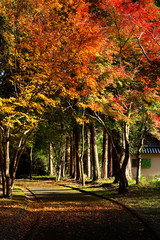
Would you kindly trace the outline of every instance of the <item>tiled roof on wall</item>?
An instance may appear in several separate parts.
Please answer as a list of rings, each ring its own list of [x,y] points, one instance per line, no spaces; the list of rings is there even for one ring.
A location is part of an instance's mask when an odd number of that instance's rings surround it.
[[[142,148],[142,153],[147,154],[160,154],[160,147],[154,147],[150,146],[146,147],[144,146],[143,150]]]
[[[144,141],[143,148],[141,152],[141,153],[146,154],[160,154],[160,140],[158,140],[158,139],[154,137],[150,134],[151,135],[148,135]],[[132,154],[136,154],[136,149],[133,149],[131,150]]]
[[[147,137],[144,142],[144,146],[142,150],[142,153],[147,154],[160,154],[160,141],[154,137],[152,136],[149,137],[148,135],[148,139]]]

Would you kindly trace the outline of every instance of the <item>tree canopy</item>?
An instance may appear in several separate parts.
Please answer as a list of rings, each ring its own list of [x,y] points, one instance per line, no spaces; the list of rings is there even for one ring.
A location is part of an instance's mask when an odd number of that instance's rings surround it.
[[[160,29],[159,22],[160,18],[158,2],[143,0],[138,1],[124,0],[100,0],[96,1],[76,0],[42,0],[38,1],[28,0],[2,0],[0,4],[0,39],[1,43],[0,52],[0,107],[0,164],[2,172],[3,186],[3,192],[5,196],[10,197],[18,164],[26,143],[29,137],[47,113],[61,110],[61,115],[69,109],[70,118],[75,117],[78,123],[83,124],[88,121],[88,115],[104,123],[107,132],[109,133],[108,125],[112,118],[120,132],[127,132],[125,139],[129,138],[130,128],[137,125],[137,121],[147,125],[151,131],[158,134],[159,126],[159,111],[160,69],[159,71],[160,59],[159,51],[160,45]],[[127,156],[124,165],[124,171],[127,163]],[[12,153],[11,157],[9,150],[12,146]]]

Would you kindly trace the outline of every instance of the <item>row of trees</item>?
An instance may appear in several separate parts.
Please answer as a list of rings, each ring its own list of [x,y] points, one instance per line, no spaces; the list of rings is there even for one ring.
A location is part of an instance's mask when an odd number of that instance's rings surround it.
[[[151,0],[141,0],[137,1],[125,0],[100,0],[96,1],[78,0],[44,0],[35,1],[31,0],[2,0],[0,4],[0,65],[1,69],[0,80],[0,164],[2,173],[3,195],[11,198],[15,176],[20,159],[26,145],[35,128],[48,117],[49,122],[53,116],[61,111],[60,127],[63,132],[63,121],[67,114],[72,114],[78,124],[82,126],[82,137],[84,133],[84,125],[92,119],[97,120],[104,128],[110,140],[116,156],[118,173],[120,181],[120,192],[125,191],[127,183],[125,173],[130,151],[130,137],[131,129],[134,129],[137,140],[137,149],[140,149],[142,140],[146,132],[150,131],[155,133],[159,126],[159,89],[160,85],[159,74],[159,50],[160,46],[159,27],[159,7]],[[82,174],[83,166],[84,140],[83,140],[79,163]],[[62,150],[61,141],[57,141],[56,158]],[[117,149],[116,141],[121,142],[121,150]],[[113,139],[113,131],[119,132]],[[79,143],[75,154],[79,154]]]

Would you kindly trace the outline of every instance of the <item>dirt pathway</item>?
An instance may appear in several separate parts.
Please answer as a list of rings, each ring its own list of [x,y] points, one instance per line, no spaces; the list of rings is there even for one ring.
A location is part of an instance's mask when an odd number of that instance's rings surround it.
[[[69,188],[57,186],[56,185],[51,187],[50,186],[40,187],[34,186],[30,188],[33,192],[41,201],[43,208],[38,211],[34,202],[34,211],[42,216],[41,217],[36,227],[32,232],[28,240],[48,240],[52,239],[59,240],[84,240],[88,239],[93,240],[101,240],[105,239],[110,240],[150,240],[154,239],[143,225],[143,224],[121,207],[106,200],[102,200],[96,197],[95,197],[81,193],[78,191],[69,189]]]

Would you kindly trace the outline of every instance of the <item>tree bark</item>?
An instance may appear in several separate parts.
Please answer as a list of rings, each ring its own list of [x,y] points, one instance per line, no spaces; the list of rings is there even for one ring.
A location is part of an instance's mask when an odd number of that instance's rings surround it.
[[[124,127],[124,132],[125,152],[124,161],[123,159],[122,165],[119,171],[120,175],[119,173],[120,180],[119,185],[119,192],[120,194],[123,193],[127,192],[128,182],[126,176],[126,169],[129,159],[130,155],[129,148],[129,127],[127,123],[126,123]]]
[[[131,158],[129,157],[128,163],[126,169],[126,173],[127,179],[132,179],[132,169]]]
[[[100,179],[100,169],[99,165],[98,152],[97,146],[96,135],[95,123],[93,122],[92,121],[91,128],[91,138],[92,150],[93,166],[93,181],[95,181],[99,179]]]
[[[33,154],[33,147],[31,147],[30,150],[30,180],[32,180],[32,168]]]
[[[60,182],[58,181],[60,181],[62,169],[60,168],[62,168],[62,164],[60,163],[58,166],[57,176],[56,177],[56,181]]]
[[[136,180],[136,184],[139,184],[140,180],[141,172],[141,152],[143,145],[144,138],[142,137],[141,136],[139,147],[138,145],[137,156],[137,167]]]
[[[24,150],[25,145],[28,138],[31,134],[34,131],[28,130],[23,132],[20,137],[18,145],[16,149],[15,155],[13,159],[13,164],[11,168],[10,163],[10,146],[9,148],[10,142],[10,129],[6,127],[2,128],[1,126],[0,131],[0,162],[2,174],[2,180],[3,192],[3,196],[7,198],[11,198],[13,190],[16,173],[19,161],[22,154]]]
[[[76,153],[75,138],[76,138],[75,134],[76,136],[75,132],[75,128],[73,128],[73,136],[72,139],[71,137],[72,141],[71,147],[72,145],[71,152],[71,160],[72,158],[71,163],[71,178],[75,179],[76,177]]]
[[[2,181],[3,195],[5,198],[6,194],[6,180],[5,176],[4,172],[5,174],[4,167],[4,157],[5,157],[3,153],[3,141],[2,130],[0,127],[0,164],[2,177]]]
[[[66,174],[69,175],[70,175],[70,137],[67,137],[66,140],[66,161],[65,159],[66,165]]]
[[[107,178],[108,176],[108,136],[104,128],[103,137],[103,147],[102,162],[102,178]]]
[[[52,176],[53,176],[53,147],[51,142],[50,141],[49,148],[49,170],[48,168],[49,172],[49,175]]]
[[[108,177],[113,177],[113,148],[111,138],[109,135],[108,142]]]
[[[65,175],[65,150],[63,151],[62,160],[61,172],[61,176],[64,177]]]
[[[80,154],[81,150],[80,135],[80,127],[77,125],[79,124],[77,124],[75,132],[75,139],[76,143],[75,141],[76,151],[76,180],[80,180],[81,178],[81,169]]]
[[[82,182],[82,186],[85,186],[85,179],[84,168],[84,164],[83,160],[84,156],[84,143],[85,141],[84,136],[85,138],[84,133],[84,123],[83,121],[82,130],[82,148],[80,160],[81,168],[81,172]]]
[[[86,171],[87,177],[91,178],[91,136],[90,129],[87,127],[86,133],[87,141],[86,157]]]
[[[12,195],[12,189],[10,173],[9,169],[10,165],[9,148],[9,130],[6,126],[4,130],[3,128],[3,132],[2,134],[2,129],[0,129],[0,157],[2,176],[3,195],[3,197],[9,198],[10,199]]]

